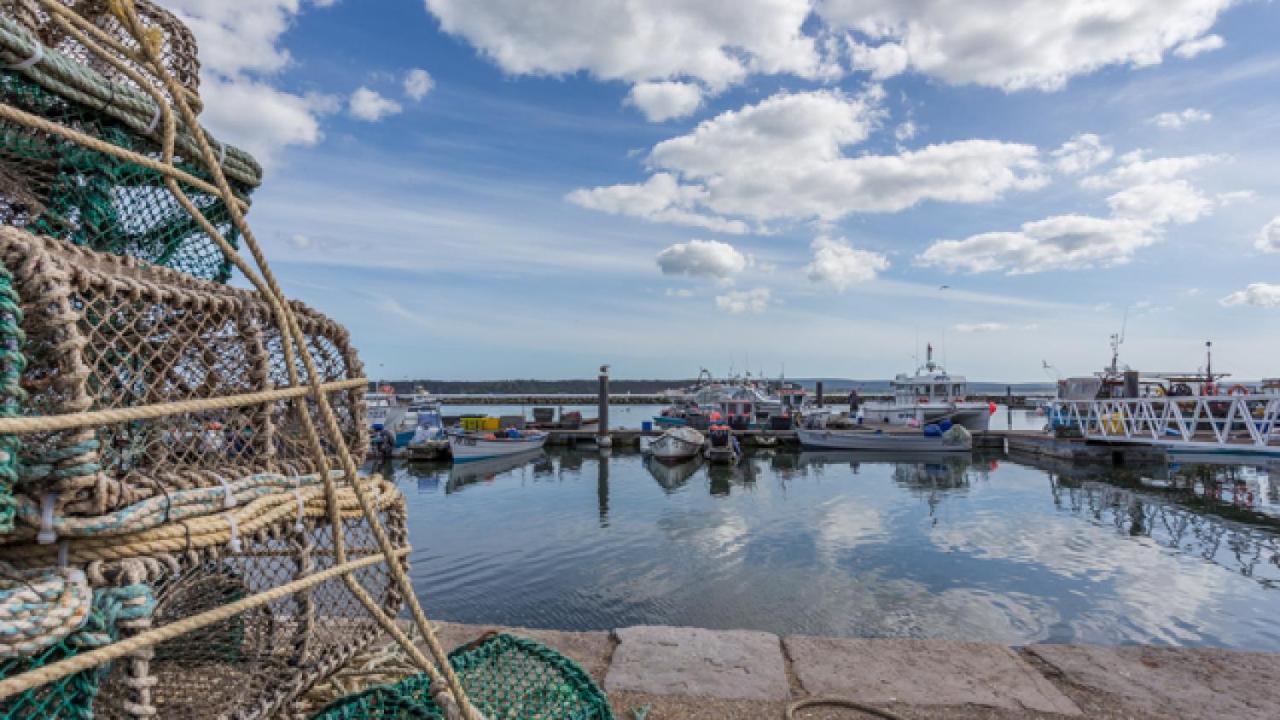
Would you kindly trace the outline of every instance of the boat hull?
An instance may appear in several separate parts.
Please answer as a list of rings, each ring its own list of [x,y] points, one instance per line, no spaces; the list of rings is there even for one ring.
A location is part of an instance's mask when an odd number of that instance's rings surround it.
[[[962,442],[948,442],[944,437],[928,437],[923,435],[880,433],[863,430],[816,430],[798,429],[797,436],[803,448],[818,450],[845,450],[891,452],[969,452],[972,448],[972,439]]]
[[[469,462],[518,455],[523,453],[541,450],[548,436],[541,434],[519,438],[490,438],[464,434],[449,436],[449,446],[455,463]]]
[[[678,461],[696,457],[702,449],[705,439],[701,433],[689,428],[676,428],[665,432],[651,443],[649,447],[652,454],[657,459],[667,461]]]
[[[682,417],[660,416],[655,416],[653,419],[654,424],[659,427],[682,427],[687,425],[687,420]]]

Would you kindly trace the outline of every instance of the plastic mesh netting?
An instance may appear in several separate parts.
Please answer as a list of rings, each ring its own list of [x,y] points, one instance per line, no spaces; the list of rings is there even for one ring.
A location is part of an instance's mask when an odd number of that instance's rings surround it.
[[[450,662],[473,704],[489,718],[512,718],[550,720],[611,720],[613,716],[607,698],[594,681],[573,661],[535,641],[506,634],[494,634],[450,653]],[[314,716],[314,720],[397,720],[438,719],[444,717],[431,698],[428,678],[424,675],[415,675],[393,685],[380,686],[349,696],[329,705]]]

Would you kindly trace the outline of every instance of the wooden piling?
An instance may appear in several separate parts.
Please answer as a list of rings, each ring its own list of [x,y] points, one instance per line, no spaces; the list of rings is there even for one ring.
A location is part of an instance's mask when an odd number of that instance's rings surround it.
[[[605,364],[600,366],[597,404],[598,410],[597,443],[600,447],[611,447],[611,439],[609,433],[609,365]]]

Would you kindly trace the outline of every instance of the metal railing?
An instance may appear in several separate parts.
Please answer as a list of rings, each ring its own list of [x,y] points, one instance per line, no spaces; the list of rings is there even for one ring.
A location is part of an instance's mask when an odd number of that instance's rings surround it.
[[[1087,440],[1110,442],[1151,444],[1195,450],[1242,450],[1280,454],[1280,394],[1260,395],[1228,395],[1177,397],[1170,396],[1084,400],[1058,400],[1051,405],[1050,418],[1055,426],[1076,427]]]

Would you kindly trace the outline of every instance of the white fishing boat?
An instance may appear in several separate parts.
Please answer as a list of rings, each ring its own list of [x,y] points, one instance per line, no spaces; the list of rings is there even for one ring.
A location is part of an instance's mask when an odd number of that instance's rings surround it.
[[[395,425],[405,410],[405,406],[399,403],[393,389],[389,386],[382,386],[375,392],[369,392],[365,394],[366,416],[369,429],[374,433],[378,433]]]
[[[665,431],[661,436],[653,440],[649,445],[650,452],[657,459],[667,461],[677,461],[695,457],[700,453],[705,442],[703,434],[689,427],[677,427]]]
[[[518,432],[508,431],[504,433],[483,433],[479,432],[450,434],[449,439],[450,449],[454,463],[458,463],[516,455],[522,453],[541,450],[548,436],[546,432]]]
[[[910,425],[920,427],[945,420],[974,432],[987,431],[994,405],[984,402],[972,402],[967,399],[967,382],[965,377],[950,374],[932,359],[932,344],[927,347],[927,362],[912,375],[900,374],[890,383],[893,394],[891,399],[867,401],[862,406],[864,423],[872,424]]]
[[[954,425],[947,432],[927,433],[913,433],[887,432],[864,429],[846,430],[824,429],[797,429],[797,437],[802,447],[807,450],[846,450],[888,452],[969,452],[972,448],[972,436],[962,425]]]
[[[414,431],[406,446],[407,454],[410,459],[425,460],[441,458],[449,452],[449,443],[438,406],[424,404],[411,407],[405,415],[413,414],[416,420]]]

